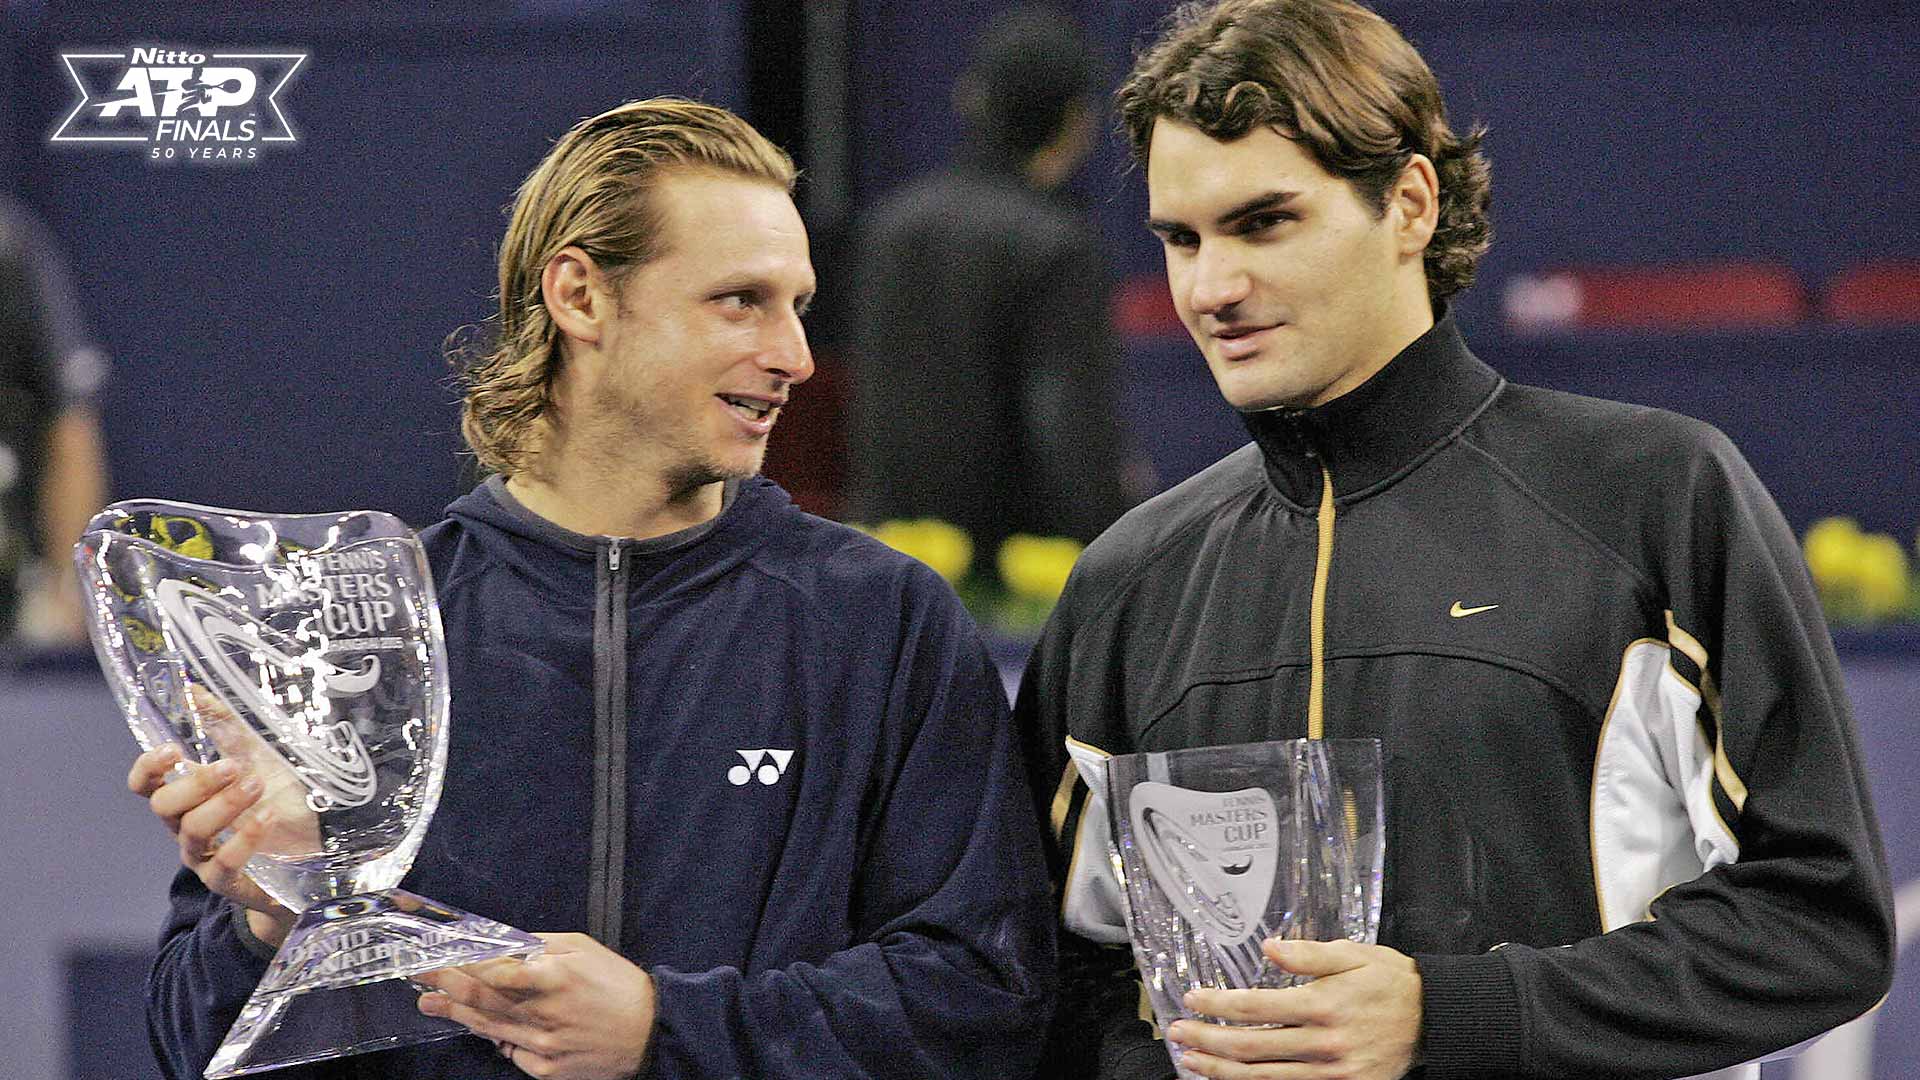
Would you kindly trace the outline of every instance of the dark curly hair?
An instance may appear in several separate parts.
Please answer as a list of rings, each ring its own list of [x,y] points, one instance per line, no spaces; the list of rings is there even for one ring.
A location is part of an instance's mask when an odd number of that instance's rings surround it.
[[[1434,163],[1440,183],[1439,221],[1424,257],[1429,296],[1437,303],[1471,284],[1478,260],[1490,245],[1490,166],[1480,151],[1484,126],[1459,137],[1449,128],[1438,83],[1419,53],[1382,17],[1350,0],[1212,0],[1184,5],[1169,17],[1160,38],[1142,54],[1116,96],[1121,121],[1137,162],[1146,165],[1154,125],[1162,116],[1188,124],[1223,142],[1237,139],[1262,124],[1301,144],[1324,169],[1347,180],[1376,214],[1383,213],[1389,191],[1415,152]]]

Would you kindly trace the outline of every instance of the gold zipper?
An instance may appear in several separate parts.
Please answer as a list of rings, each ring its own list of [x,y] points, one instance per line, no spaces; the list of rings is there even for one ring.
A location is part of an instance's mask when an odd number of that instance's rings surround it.
[[[1324,738],[1324,683],[1326,594],[1331,565],[1335,520],[1334,489],[1330,470],[1323,461],[1321,467],[1323,478],[1323,489],[1318,518],[1318,551],[1311,604],[1310,641],[1311,662],[1307,733],[1310,739]]]
[[[1318,549],[1311,608],[1310,637],[1311,664],[1308,712],[1308,739],[1324,739],[1325,625],[1326,594],[1331,566],[1335,519],[1334,490],[1330,470],[1323,461],[1322,466],[1323,488],[1318,521]],[[1357,842],[1359,831],[1357,798],[1352,787],[1343,784],[1341,793],[1347,839],[1350,844]]]

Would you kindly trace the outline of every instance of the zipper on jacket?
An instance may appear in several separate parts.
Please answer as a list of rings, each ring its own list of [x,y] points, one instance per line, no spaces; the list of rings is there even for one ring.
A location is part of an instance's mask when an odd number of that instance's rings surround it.
[[[1324,738],[1324,687],[1326,595],[1333,552],[1335,517],[1334,490],[1330,468],[1322,461],[1323,488],[1318,515],[1318,548],[1311,603],[1310,626],[1310,676],[1307,733],[1309,739]]]
[[[1318,517],[1318,547],[1311,606],[1310,637],[1311,664],[1308,713],[1308,738],[1316,740],[1325,738],[1325,611],[1335,532],[1336,513],[1333,484],[1330,468],[1322,461],[1323,488]],[[1357,798],[1353,788],[1342,783],[1341,798],[1348,843],[1356,842],[1359,835],[1359,820]]]
[[[592,647],[594,668],[593,811],[589,858],[587,929],[590,935],[611,949],[620,950],[624,901],[626,807],[627,695],[627,573],[622,567],[622,539],[610,539],[605,559],[596,561],[595,616]]]

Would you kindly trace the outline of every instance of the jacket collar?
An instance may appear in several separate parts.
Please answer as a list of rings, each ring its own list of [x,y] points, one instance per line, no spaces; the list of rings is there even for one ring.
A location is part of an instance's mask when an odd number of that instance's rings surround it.
[[[584,572],[591,583],[596,563],[605,564],[606,553],[617,545],[632,595],[656,596],[700,586],[723,575],[754,555],[778,529],[783,518],[798,514],[784,490],[761,475],[740,481],[736,493],[716,518],[694,529],[649,541],[588,536],[567,530],[524,509],[499,485],[483,484],[448,506],[448,514],[489,559],[508,568],[559,597],[579,596],[579,575]]]
[[[1322,488],[1322,462],[1332,474],[1336,498],[1360,494],[1397,476],[1458,433],[1504,385],[1504,379],[1470,353],[1450,313],[1443,311],[1435,326],[1413,342],[1363,385],[1315,409],[1284,407],[1242,414],[1242,419],[1264,458],[1269,483],[1282,498],[1303,509],[1318,506]]]
[[[504,476],[496,473],[487,477],[479,487],[496,504],[497,508],[520,527],[514,531],[552,546],[592,556],[607,546],[612,537],[577,533],[542,517],[526,507],[509,490]],[[742,483],[738,478],[724,481],[721,509],[713,518],[673,533],[642,540],[622,540],[632,553],[645,553],[671,550],[693,542],[713,531],[726,516],[736,499]]]

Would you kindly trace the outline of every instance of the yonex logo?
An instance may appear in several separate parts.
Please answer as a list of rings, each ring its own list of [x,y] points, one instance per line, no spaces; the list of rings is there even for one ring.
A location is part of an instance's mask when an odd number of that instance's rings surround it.
[[[744,786],[756,778],[763,785],[770,786],[776,784],[785,772],[795,752],[791,749],[762,748],[758,749],[742,749],[735,751],[745,763],[733,765],[727,774],[728,781],[735,786]]]

